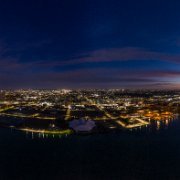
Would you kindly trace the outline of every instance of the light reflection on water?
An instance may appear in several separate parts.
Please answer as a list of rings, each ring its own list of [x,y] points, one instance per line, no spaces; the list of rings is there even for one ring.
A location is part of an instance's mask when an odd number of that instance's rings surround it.
[[[49,134],[38,134],[28,133],[7,129],[3,129],[0,131],[1,149],[0,157],[1,161],[1,177],[12,179],[56,179],[85,179],[89,180],[94,179],[133,179],[137,180],[144,179],[180,179],[179,169],[180,155],[180,143],[179,139],[180,135],[180,119],[166,119],[162,121],[150,121],[150,125],[140,127],[126,131],[120,131],[116,133],[102,134],[97,134],[83,137],[75,135],[66,136],[62,135],[61,136]]]
[[[150,133],[162,131],[167,130],[170,128],[172,128],[174,122],[178,121],[179,117],[175,117],[177,118],[172,118],[166,119],[159,121],[153,120],[149,120],[150,125],[141,126],[127,130],[128,131],[134,133]],[[70,136],[77,136],[74,134],[75,135],[61,134],[62,135],[55,134],[37,133],[31,132],[27,132],[26,130],[26,138],[29,139],[40,139],[57,138],[64,138]],[[116,132],[119,133],[123,132],[120,130]],[[90,134],[88,135],[92,135],[94,134]],[[99,134],[101,134],[100,132]]]
[[[25,134],[23,131],[23,135],[24,133],[27,139],[41,139],[56,138],[60,138],[58,139],[65,137],[63,138],[70,136],[66,134],[63,135],[55,134],[38,133],[30,132],[26,131]],[[18,131],[18,130],[14,130],[13,132],[12,130],[12,134],[14,131]]]
[[[129,130],[132,132],[143,132],[141,131],[148,132],[156,132],[166,130],[170,128],[173,128],[173,124],[179,120],[179,117],[174,117],[176,118],[169,118],[162,120],[158,121],[154,120],[149,120],[149,122],[150,124],[148,125],[137,127]]]

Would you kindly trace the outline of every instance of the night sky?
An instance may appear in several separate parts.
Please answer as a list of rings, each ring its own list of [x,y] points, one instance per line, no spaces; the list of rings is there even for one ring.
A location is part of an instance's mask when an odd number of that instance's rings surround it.
[[[130,88],[180,88],[180,0],[138,0],[50,0],[5,0],[0,2],[0,89],[39,88]]]

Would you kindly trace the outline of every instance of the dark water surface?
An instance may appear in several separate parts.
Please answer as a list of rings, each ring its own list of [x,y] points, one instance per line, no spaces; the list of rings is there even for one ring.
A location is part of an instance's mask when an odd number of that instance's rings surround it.
[[[47,138],[39,138],[35,136],[32,140],[31,135],[27,135],[23,132],[13,131],[9,129],[0,129],[0,180],[13,179],[24,180],[28,179],[33,180],[39,179],[66,180],[101,180],[105,179],[109,180],[128,179],[138,180],[155,179],[180,179],[180,120],[176,120],[169,122],[164,122],[157,125],[156,123],[150,127],[116,133],[90,135],[88,136],[79,136],[75,135],[66,137],[56,138],[51,137]]]

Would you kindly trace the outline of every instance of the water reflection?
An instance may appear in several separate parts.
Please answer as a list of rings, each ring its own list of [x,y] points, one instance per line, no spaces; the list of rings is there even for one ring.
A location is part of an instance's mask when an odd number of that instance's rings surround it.
[[[157,130],[159,130],[161,126],[161,125],[160,121],[156,121],[157,126],[156,127]]]
[[[66,137],[69,135],[62,135],[52,134],[38,133],[30,132],[26,131],[25,134],[26,138],[29,139],[42,139],[55,138],[59,138]],[[13,134],[13,131],[12,132]]]
[[[150,133],[157,132],[161,131],[166,130],[172,127],[172,126],[175,127],[174,122],[177,122],[179,118],[180,117],[176,117],[174,118],[167,118],[163,120],[149,120],[151,119],[146,120],[150,123],[147,125],[141,126],[127,130],[130,132],[135,133],[141,132]],[[35,139],[39,139],[56,138],[60,138],[70,136],[67,134],[61,134],[63,135],[55,134],[38,133],[30,132],[26,131],[25,134],[26,134],[26,138]],[[119,133],[123,132],[120,130],[116,132]]]
[[[147,120],[149,121],[149,125],[142,126],[138,128],[134,128],[129,131],[131,132],[156,132],[166,130],[172,127],[172,124],[174,127],[174,123],[178,121],[179,117],[174,117],[176,118],[167,118],[163,120]]]

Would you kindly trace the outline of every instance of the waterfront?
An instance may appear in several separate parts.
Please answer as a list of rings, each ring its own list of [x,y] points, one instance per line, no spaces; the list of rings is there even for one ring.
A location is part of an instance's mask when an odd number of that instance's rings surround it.
[[[0,134],[0,146],[1,152],[0,157],[1,161],[0,170],[1,168],[0,179],[72,179],[83,180],[100,179],[151,179],[179,179],[180,177],[179,169],[180,155],[180,143],[179,139],[180,135],[180,120],[173,120],[165,127],[166,123],[145,128],[138,128],[131,131],[124,131],[116,133],[95,134],[86,136],[80,136],[74,135],[58,137],[49,136],[48,138],[39,138],[37,134],[32,140],[31,134],[25,134],[24,132],[16,131],[9,129],[1,129]]]
[[[166,125],[170,120],[174,119],[180,111],[179,103],[180,95],[180,91],[137,91],[116,89],[102,90],[104,89],[78,90],[68,90],[63,89],[61,90],[20,90],[12,91],[4,90],[0,91],[0,126],[17,129],[31,133],[39,133],[39,136],[43,136],[47,134],[66,135],[72,134],[75,131],[82,131],[90,133],[94,132],[103,133],[109,131],[114,131],[137,128],[141,128],[143,126],[149,126],[153,120],[157,124],[158,128],[164,120]],[[73,123],[75,124],[73,126],[69,125]]]

